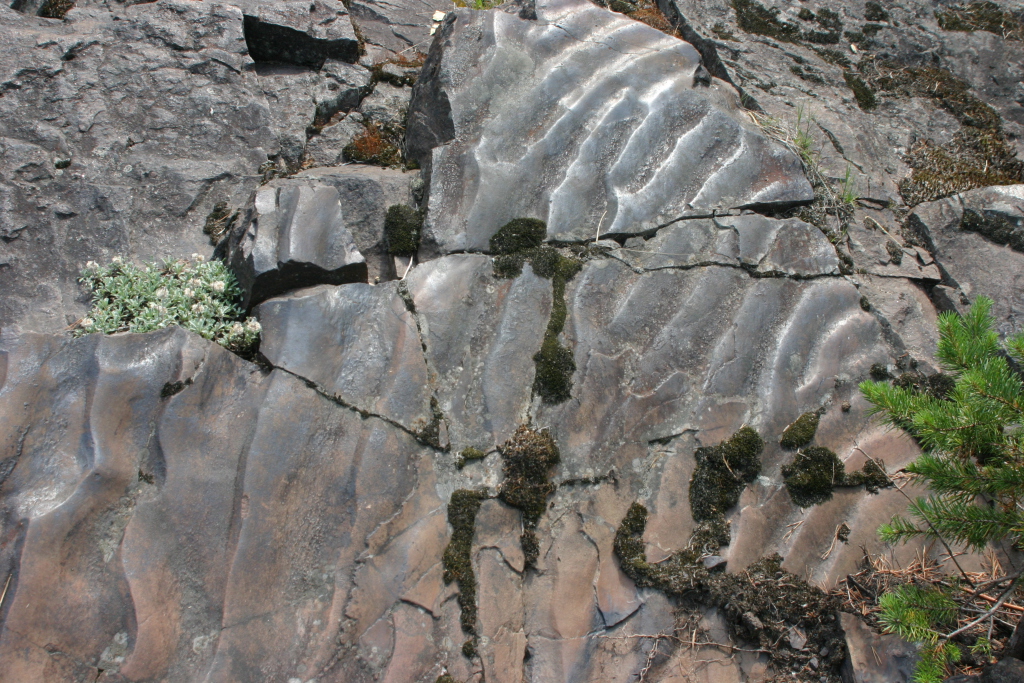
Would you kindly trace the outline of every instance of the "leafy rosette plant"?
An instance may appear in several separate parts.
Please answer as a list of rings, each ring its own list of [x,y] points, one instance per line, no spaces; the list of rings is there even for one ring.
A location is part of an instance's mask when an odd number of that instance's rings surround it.
[[[143,333],[174,325],[178,325],[241,355],[250,355],[257,346],[261,329],[258,320],[246,316],[238,304],[242,296],[235,278],[221,261],[206,261],[199,253],[188,259],[166,260],[161,264],[152,263],[138,266],[117,256],[106,267],[90,261],[82,272],[81,282],[93,291],[93,307],[76,325],[73,333],[77,336],[95,332],[110,334],[121,332]]]

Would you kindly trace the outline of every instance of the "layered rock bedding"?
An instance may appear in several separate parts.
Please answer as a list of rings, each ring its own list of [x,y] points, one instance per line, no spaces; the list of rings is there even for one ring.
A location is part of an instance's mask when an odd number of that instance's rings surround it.
[[[0,681],[390,681],[909,681],[913,648],[876,631],[834,589],[872,556],[943,561],[941,545],[884,546],[875,530],[908,503],[891,479],[921,452],[911,438],[878,425],[856,385],[864,379],[935,377],[936,316],[990,296],[1001,335],[1024,331],[1024,24],[1011,6],[998,32],[950,20],[963,6],[914,0],[897,6],[825,0],[764,6],[756,2],[524,0],[462,8],[439,2],[158,0],[154,2],[18,0],[0,15]],[[243,358],[179,326],[141,334],[81,334],[92,296],[77,280],[88,261],[179,259],[194,255],[225,260],[244,292],[239,304],[263,328],[258,352]],[[804,489],[814,459],[839,460],[847,476]],[[1003,547],[1000,561],[1019,567],[1020,553]]]

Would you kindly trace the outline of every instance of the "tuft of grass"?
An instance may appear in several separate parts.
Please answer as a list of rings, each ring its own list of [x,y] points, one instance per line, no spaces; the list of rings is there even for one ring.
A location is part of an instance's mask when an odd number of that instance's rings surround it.
[[[110,334],[121,332],[143,333],[175,325],[185,328],[238,354],[248,357],[255,353],[261,329],[254,317],[246,318],[240,306],[241,292],[233,275],[221,261],[205,261],[201,255],[193,254],[191,259],[166,260],[161,264],[152,263],[138,266],[116,256],[108,266],[102,266],[90,261],[82,272],[81,282],[93,291],[93,305],[88,314],[76,323],[73,334],[77,336],[95,332]]]

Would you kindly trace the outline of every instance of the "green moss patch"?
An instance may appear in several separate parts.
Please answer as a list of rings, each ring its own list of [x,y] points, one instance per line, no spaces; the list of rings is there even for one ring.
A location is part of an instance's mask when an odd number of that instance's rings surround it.
[[[950,375],[942,373],[927,375],[919,371],[903,372],[893,380],[893,384],[902,388],[912,390],[918,393],[925,393],[939,400],[945,400],[956,385],[956,380]]]
[[[969,208],[964,210],[963,218],[960,223],[960,229],[977,233],[998,244],[1007,245],[1016,251],[1024,252],[1024,227],[1010,221],[1004,216],[986,212],[982,212]]]
[[[792,463],[781,468],[786,487],[794,503],[801,507],[808,507],[828,501],[832,498],[834,488],[845,480],[845,466],[832,450],[821,447],[812,447],[800,451]]]
[[[874,110],[877,106],[877,99],[873,90],[855,73],[848,71],[843,74],[845,81],[853,93],[858,105],[862,110],[867,111]]]
[[[633,503],[616,532],[613,547],[622,569],[638,586],[656,588],[679,601],[681,610],[698,618],[709,607],[718,607],[726,618],[731,634],[738,639],[756,642],[769,656],[777,672],[802,670],[808,671],[811,658],[817,658],[816,675],[839,670],[845,657],[845,641],[837,623],[836,613],[840,606],[839,601],[798,577],[781,569],[781,558],[777,555],[766,558],[735,574],[709,572],[700,560],[710,552],[716,552],[722,531],[711,525],[699,525],[693,541],[686,549],[657,564],[647,562],[642,538],[649,513],[641,503]],[[788,635],[795,626],[807,636],[805,648],[798,650],[790,646]]]
[[[736,13],[736,21],[740,28],[747,33],[767,36],[783,42],[795,43],[832,44],[838,43],[842,33],[842,23],[838,13],[828,9],[822,9],[816,14],[805,8],[801,10],[798,16],[803,21],[816,23],[821,28],[804,30],[800,25],[779,19],[779,8],[768,8],[755,0],[732,0],[731,4]]]
[[[402,165],[402,156],[401,147],[405,132],[403,127],[386,125],[379,126],[373,122],[366,122],[364,131],[357,136],[342,149],[345,160],[354,162],[389,167]]]
[[[45,18],[59,19],[63,19],[69,10],[75,6],[75,0],[46,0],[38,12],[38,16]]]
[[[386,214],[384,232],[388,253],[392,255],[412,255],[418,251],[422,226],[424,217],[422,212],[407,205],[396,204],[389,207]]]
[[[949,31],[971,32],[979,30],[989,32],[1011,40],[1024,40],[1024,24],[1019,13],[1004,10],[995,2],[983,1],[957,5],[934,12],[940,28]]]
[[[221,202],[216,203],[204,223],[203,233],[208,236],[211,244],[216,246],[220,241],[231,229],[234,225],[240,214],[237,210],[233,212],[228,208],[227,202]]]
[[[490,239],[490,249],[493,254],[512,254],[521,252],[541,246],[546,236],[546,223],[542,220],[531,218],[518,218],[510,221],[499,229]]]
[[[816,411],[804,413],[784,430],[780,440],[780,445],[785,448],[798,448],[809,444],[814,437],[820,420],[820,414]]]
[[[462,469],[469,461],[482,459],[486,457],[487,453],[474,447],[469,447],[464,449],[463,449],[457,457],[455,463],[458,469]]]
[[[697,465],[691,479],[689,489],[690,502],[694,521],[715,521],[738,502],[740,494],[747,484],[755,479],[759,473],[761,464],[759,457],[765,443],[755,430],[745,426],[727,440],[716,446],[698,448],[695,454]]]
[[[865,463],[861,471],[847,474],[842,485],[850,487],[863,485],[869,493],[877,493],[880,489],[893,485],[893,483],[880,462],[869,458]]]
[[[477,606],[476,601],[477,583],[472,564],[471,552],[475,528],[475,519],[482,503],[487,497],[483,492],[464,489],[459,489],[452,494],[447,510],[449,524],[453,527],[452,537],[443,554],[443,579],[446,585],[456,581],[459,589],[458,601],[461,609],[460,621],[463,632],[471,636],[469,642],[475,642],[477,634]]]
[[[908,151],[904,159],[912,170],[911,175],[900,182],[900,191],[909,206],[981,187],[1024,183],[1024,162],[1017,158],[1015,149],[1007,139],[1001,127],[1001,118],[997,112],[971,93],[968,84],[946,70],[935,67],[909,67],[865,58],[859,67],[867,85],[876,92],[901,97],[926,97],[955,117],[961,126],[951,141],[940,145],[923,139]]]
[[[508,441],[499,448],[503,458],[504,479],[497,496],[505,503],[520,510],[523,518],[523,532],[521,538],[526,568],[534,568],[539,555],[539,545],[536,535],[536,527],[546,508],[547,499],[555,490],[555,485],[550,481],[551,469],[560,462],[560,453],[548,430],[534,430],[526,426],[520,426]]]
[[[542,246],[546,233],[546,224],[538,219],[521,218],[511,221],[500,229],[490,240],[491,251],[495,254],[494,269],[496,277],[507,278],[520,276],[524,263],[529,262],[535,274],[551,281],[553,290],[552,309],[541,348],[534,356],[536,368],[534,390],[545,403],[554,404],[563,402],[571,397],[572,379],[576,367],[572,352],[558,341],[568,315],[565,294],[566,285],[579,271],[583,263],[576,258],[572,258],[551,247]]]
[[[870,0],[865,3],[865,20],[872,22],[888,22],[890,18],[888,13],[878,1]]]
[[[874,460],[868,459],[861,471],[847,474],[843,463],[832,450],[821,447],[811,447],[800,451],[792,463],[781,468],[787,489],[794,503],[801,507],[808,507],[826,502],[832,498],[834,489],[838,487],[854,487],[863,485],[870,493],[876,493],[879,489],[893,484],[882,465]]]
[[[745,32],[754,34],[763,35],[785,42],[797,43],[801,36],[801,30],[799,26],[790,22],[783,21],[778,18],[780,11],[776,8],[769,9],[754,0],[732,0],[731,4],[736,13],[736,20],[739,27]]]
[[[836,680],[822,677],[823,672],[838,673],[846,654],[845,639],[838,622],[837,613],[841,607],[839,598],[829,595],[795,575],[782,570],[782,557],[773,554],[734,574],[717,574],[705,586],[706,593],[699,598],[704,605],[718,607],[726,618],[733,635],[739,639],[757,643],[761,649],[768,652],[773,668],[789,680]],[[789,645],[789,637],[795,626],[808,638],[803,648],[798,650]],[[809,678],[789,678],[788,671],[811,671],[809,664],[812,657],[818,660],[815,674]]]

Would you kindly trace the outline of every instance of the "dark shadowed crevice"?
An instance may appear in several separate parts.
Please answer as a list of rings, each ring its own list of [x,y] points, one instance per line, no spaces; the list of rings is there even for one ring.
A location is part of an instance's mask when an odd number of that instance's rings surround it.
[[[313,38],[306,33],[289,27],[263,22],[258,17],[244,16],[243,31],[250,56],[257,63],[288,64],[320,69],[327,59],[336,59],[352,63],[358,62],[359,54],[357,40],[347,39],[330,40]]]

